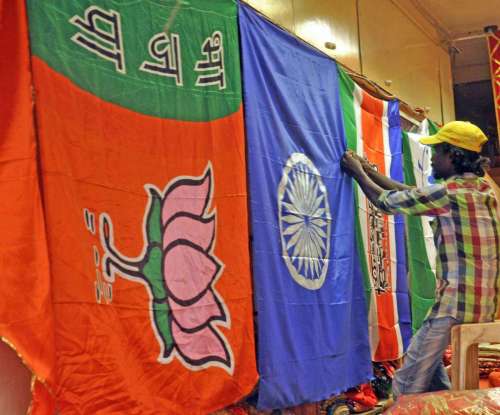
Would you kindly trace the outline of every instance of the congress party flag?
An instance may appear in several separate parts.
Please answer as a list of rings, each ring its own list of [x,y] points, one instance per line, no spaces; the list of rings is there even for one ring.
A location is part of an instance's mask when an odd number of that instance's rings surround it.
[[[402,356],[411,336],[411,319],[409,305],[405,245],[404,222],[402,215],[386,216],[366,198],[360,187],[356,185],[356,223],[358,247],[362,263],[368,303],[368,313],[372,359],[376,361],[394,360]],[[366,157],[375,164],[379,172],[403,183],[402,146],[398,101],[384,101],[369,94],[352,81],[343,70],[339,68],[340,86],[344,122],[348,146],[361,156]]]
[[[241,36],[249,171],[253,271],[258,333],[258,364],[260,377],[258,403],[259,408],[280,408],[320,400],[366,381],[372,375],[362,277],[355,243],[353,191],[350,178],[340,170],[340,160],[346,148],[339,97],[338,75],[335,62],[267,21],[247,5],[240,4],[239,20]]]
[[[60,413],[206,414],[239,400],[253,389],[257,380],[255,357],[248,237],[246,173],[240,67],[237,33],[237,5],[231,0],[145,2],[28,0],[45,211],[51,272],[55,326],[57,383],[55,392]]]
[[[411,297],[412,329],[414,333],[420,327],[435,299],[435,288],[436,284],[435,269],[436,252],[431,225],[432,218],[424,216],[406,216],[409,286]],[[437,127],[430,121],[426,119],[421,124],[418,131],[409,133],[403,131],[404,176],[406,184],[419,187],[426,186],[434,182],[431,164],[432,151],[430,147],[420,144],[419,139],[423,136],[427,136],[437,132]]]

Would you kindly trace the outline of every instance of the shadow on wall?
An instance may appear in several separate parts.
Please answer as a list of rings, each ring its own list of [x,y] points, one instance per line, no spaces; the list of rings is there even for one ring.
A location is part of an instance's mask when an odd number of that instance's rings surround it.
[[[0,414],[17,415],[26,415],[29,406],[31,401],[31,391],[30,387],[31,379],[31,373],[23,364],[15,352],[4,342],[0,341]]]

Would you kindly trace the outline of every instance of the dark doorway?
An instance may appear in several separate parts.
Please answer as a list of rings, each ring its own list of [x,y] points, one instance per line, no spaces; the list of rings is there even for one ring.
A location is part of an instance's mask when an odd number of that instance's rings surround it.
[[[474,82],[455,84],[454,89],[456,119],[459,120],[469,121],[479,126],[485,133],[489,139],[488,143],[484,146],[483,151],[485,155],[492,157],[499,155],[498,136],[491,81],[488,80]]]

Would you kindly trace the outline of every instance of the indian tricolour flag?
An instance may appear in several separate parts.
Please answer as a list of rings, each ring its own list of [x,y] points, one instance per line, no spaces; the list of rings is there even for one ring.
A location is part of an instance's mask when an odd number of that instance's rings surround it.
[[[411,296],[412,328],[414,332],[420,327],[435,299],[435,263],[436,253],[431,226],[432,217],[422,216],[407,216],[406,221],[408,239],[407,243],[409,280]],[[433,183],[431,161],[432,153],[430,147],[420,144],[419,139],[424,136],[437,132],[437,127],[428,120],[424,120],[419,127],[418,131],[411,133],[403,132],[404,175],[405,183],[409,185],[420,187]]]
[[[368,303],[368,317],[372,359],[376,361],[392,360],[401,357],[411,337],[411,320],[410,316],[405,251],[404,220],[400,215],[388,216],[374,206],[365,196],[358,186],[356,196],[356,222],[358,249],[364,271],[366,292]],[[366,157],[377,166],[379,172],[401,182],[403,181],[402,146],[398,101],[384,101],[372,96],[358,86],[339,68],[341,84],[340,90],[342,102],[344,123],[348,147],[362,156]]]

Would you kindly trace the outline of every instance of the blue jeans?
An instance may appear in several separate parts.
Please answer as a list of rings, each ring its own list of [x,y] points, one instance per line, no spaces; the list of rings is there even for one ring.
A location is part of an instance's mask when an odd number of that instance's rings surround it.
[[[457,320],[451,317],[444,317],[440,318],[425,320],[421,327],[413,337],[406,353],[403,365],[400,369],[396,371],[393,381],[393,395],[396,400],[399,395],[450,389],[451,385],[443,364],[442,359],[444,352],[450,343],[451,329],[454,325],[459,324]]]

